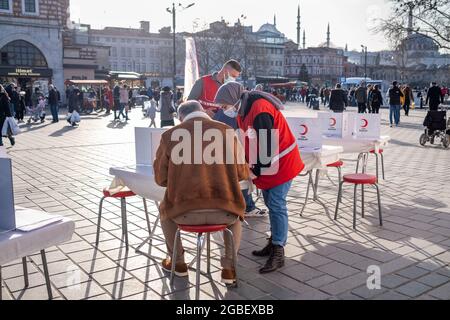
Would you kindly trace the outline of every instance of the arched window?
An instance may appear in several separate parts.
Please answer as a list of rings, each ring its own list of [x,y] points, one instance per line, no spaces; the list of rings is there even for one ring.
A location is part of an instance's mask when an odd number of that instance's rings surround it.
[[[18,40],[8,43],[7,45],[0,49],[0,65],[5,66],[33,67],[48,67],[47,61],[44,56],[40,50],[30,43],[22,40]]]

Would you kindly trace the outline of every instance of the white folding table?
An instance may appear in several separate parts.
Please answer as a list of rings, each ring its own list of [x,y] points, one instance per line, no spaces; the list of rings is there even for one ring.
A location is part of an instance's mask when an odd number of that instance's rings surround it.
[[[37,252],[41,252],[41,256],[49,299],[52,299],[52,293],[46,257],[45,250],[71,240],[75,229],[75,223],[71,220],[67,218],[62,218],[62,220],[36,230],[28,232],[12,231],[0,234],[0,284],[2,283],[1,270],[1,266],[21,258],[22,259],[24,272],[25,283],[25,287],[28,287],[27,257]],[[16,212],[20,212],[29,215],[37,214],[41,215],[43,213],[34,210],[16,207]],[[2,298],[0,288],[0,301]]]

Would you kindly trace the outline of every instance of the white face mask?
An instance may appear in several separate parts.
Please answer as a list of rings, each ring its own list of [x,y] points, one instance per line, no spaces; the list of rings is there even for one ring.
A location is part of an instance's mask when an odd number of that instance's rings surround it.
[[[230,82],[236,82],[237,79],[233,77],[229,74],[225,77],[224,84],[226,84]]]
[[[241,101],[239,100],[233,107],[226,110],[224,112],[225,115],[231,118],[237,118],[239,109],[240,109]]]

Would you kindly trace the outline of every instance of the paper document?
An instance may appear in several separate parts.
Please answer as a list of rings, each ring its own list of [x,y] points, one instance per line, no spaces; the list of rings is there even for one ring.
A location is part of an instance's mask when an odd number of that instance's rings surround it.
[[[28,209],[20,208],[16,208],[16,231],[29,232],[40,229],[47,226],[57,223],[63,220],[63,217],[58,215],[50,215],[44,212]]]

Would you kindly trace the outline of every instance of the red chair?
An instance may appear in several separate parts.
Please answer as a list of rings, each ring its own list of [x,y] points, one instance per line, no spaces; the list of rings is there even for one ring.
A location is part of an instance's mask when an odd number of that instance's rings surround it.
[[[384,181],[385,179],[385,175],[384,158],[384,154],[383,156],[384,150],[380,148],[378,153],[377,154],[376,150],[371,150],[370,152],[366,153],[360,153],[358,157],[357,164],[356,173],[360,173],[359,172],[360,163],[362,162],[362,173],[366,173],[365,172],[368,156],[370,154],[374,154],[376,157],[376,175],[378,179],[379,177],[379,154],[381,158],[382,170],[382,177]]]
[[[384,181],[385,179],[385,175],[384,158],[384,154],[383,156],[384,151],[383,149],[379,149],[379,151],[377,154],[376,150],[371,150],[370,153],[375,155],[376,157],[376,167],[377,177],[379,177],[379,155],[381,159],[382,169],[382,176]]]
[[[342,167],[344,166],[344,162],[340,160],[336,162],[331,164],[327,165],[328,168],[335,168],[338,170],[339,180],[339,184],[342,180]]]
[[[126,198],[133,197],[137,195],[130,190],[127,190],[112,194],[110,190],[104,188],[103,192],[103,196],[100,202],[99,207],[99,211],[97,227],[96,242],[96,247],[98,247],[99,243],[100,230],[101,224],[103,205],[104,201],[109,198],[114,199],[120,199],[121,203],[122,232],[125,239],[126,249],[128,250],[129,245],[128,240],[127,216],[126,209]],[[145,214],[148,228],[150,233],[150,223],[148,213],[146,200],[143,199]]]
[[[335,214],[335,221],[338,217],[339,205],[342,201],[342,191],[344,183],[353,184],[354,186],[354,202],[353,225],[353,229],[357,230],[356,229],[357,203],[357,187],[361,185],[362,189],[362,216],[364,219],[364,189],[366,185],[371,185],[376,189],[377,193],[379,212],[379,216],[380,226],[383,226],[381,203],[380,191],[377,183],[378,181],[377,177],[372,175],[364,174],[351,174],[349,175],[345,175],[342,182],[340,184],[338,197]]]
[[[197,258],[196,269],[196,300],[199,300],[200,292],[200,280],[201,258],[203,246],[204,233],[207,235],[207,273],[210,274],[211,272],[210,268],[211,234],[219,232],[227,232],[230,236],[232,241],[233,263],[234,270],[236,271],[237,263],[237,257],[234,244],[234,236],[231,230],[229,230],[227,225],[202,225],[196,226],[178,225],[178,229],[175,236],[174,247],[172,259],[172,267],[170,279],[170,285],[173,286],[176,262],[178,254],[177,255],[178,245],[178,240],[182,241],[181,240],[181,232],[193,233],[197,233],[197,253],[196,260]],[[237,281],[235,285],[237,287]]]

